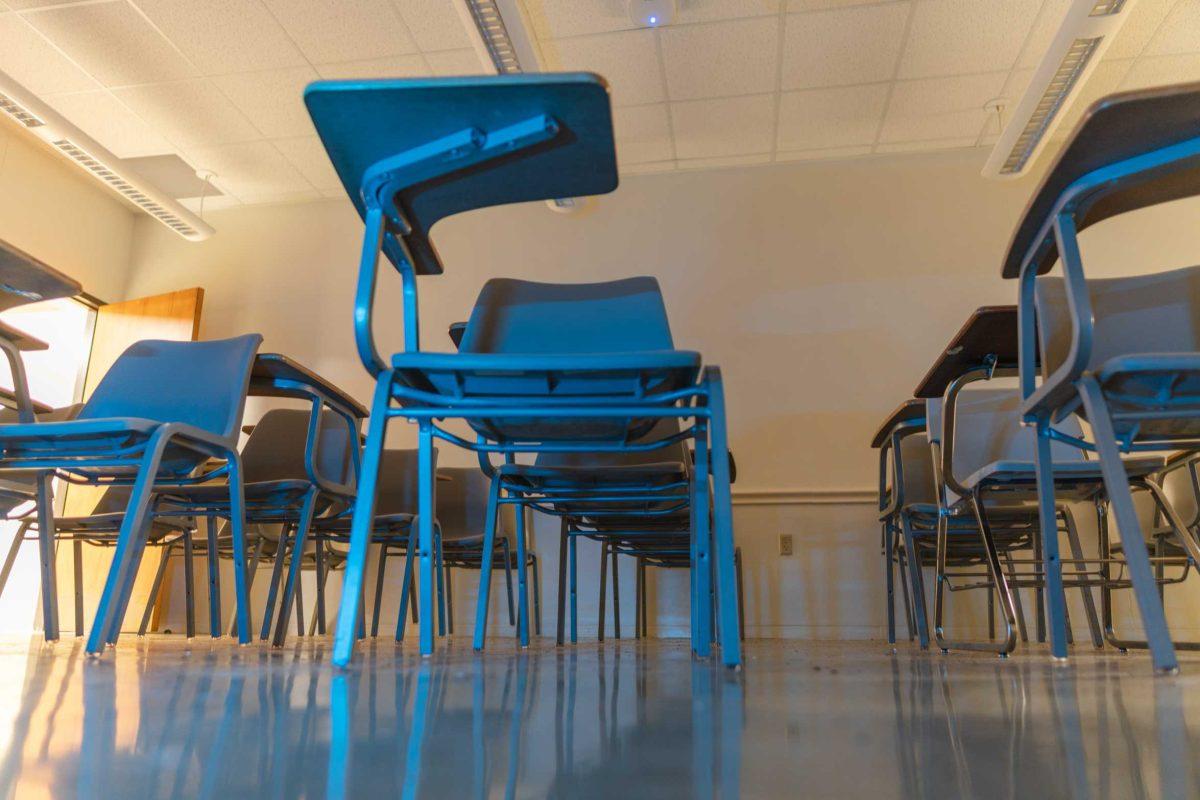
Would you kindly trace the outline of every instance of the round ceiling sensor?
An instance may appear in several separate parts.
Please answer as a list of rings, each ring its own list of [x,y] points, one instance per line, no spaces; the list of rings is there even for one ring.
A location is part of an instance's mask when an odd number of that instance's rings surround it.
[[[629,0],[628,5],[629,14],[634,23],[646,27],[659,27],[670,24],[674,19],[677,5],[676,0]]]

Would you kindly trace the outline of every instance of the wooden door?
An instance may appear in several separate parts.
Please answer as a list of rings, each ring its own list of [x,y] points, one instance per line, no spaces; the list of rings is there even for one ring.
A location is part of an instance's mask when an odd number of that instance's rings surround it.
[[[85,401],[116,359],[132,344],[143,339],[195,340],[198,334],[204,291],[197,287],[158,295],[105,305],[98,309],[83,393]],[[57,567],[62,631],[85,630],[91,625],[111,560],[111,548],[83,545],[83,626],[77,626],[75,621],[73,548],[65,545],[59,548]],[[148,548],[142,561],[122,630],[137,630],[161,554],[158,548]],[[90,514],[104,490],[97,487],[68,485],[59,490],[65,492],[60,515],[64,517]],[[161,598],[169,594],[169,585],[164,585]]]

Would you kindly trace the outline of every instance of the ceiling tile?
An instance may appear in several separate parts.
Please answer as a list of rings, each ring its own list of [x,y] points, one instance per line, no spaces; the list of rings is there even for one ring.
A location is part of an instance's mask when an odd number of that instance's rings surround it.
[[[145,18],[126,2],[103,2],[94,4],[60,7],[26,13],[22,16],[94,77],[106,86],[118,86],[174,80],[189,77],[195,74],[194,68]]]
[[[460,15],[454,7],[454,0],[393,0],[393,3],[400,13],[419,49],[423,51],[432,51],[470,48],[472,44]]]
[[[899,142],[954,138],[977,137],[987,121],[989,113],[984,107],[987,101],[996,97],[1003,88],[1008,72],[997,72],[981,75],[949,77],[898,82],[894,87],[883,129],[880,142]]]
[[[1011,68],[1015,63],[1040,6],[1040,0],[923,0],[915,5],[907,45],[901,59],[899,77],[910,78],[964,74]]]
[[[315,132],[303,100],[304,88],[320,76],[310,66],[298,67],[216,77],[212,79],[217,86],[251,122],[267,138],[279,138],[309,135]]]
[[[769,163],[771,159],[770,154],[751,154],[753,155],[716,157],[689,159],[681,159],[676,161],[676,168],[682,170],[694,170],[756,165]]]
[[[316,189],[322,192],[344,191],[340,180],[321,141],[315,135],[302,137],[276,140],[272,142],[279,151]]]
[[[643,29],[570,38],[542,43],[542,52],[547,62],[547,70],[579,70],[597,72],[609,82],[614,105],[632,105],[661,102],[665,97],[662,75],[657,52],[655,31]]]
[[[181,148],[195,147],[259,139],[261,134],[217,87],[208,80],[194,80],[129,87],[113,90],[115,94],[131,109],[161,134]]]
[[[215,174],[214,183],[224,191],[245,202],[261,202],[267,199],[315,191],[304,177],[270,142],[260,141],[189,149],[187,153],[188,161],[199,170],[210,170]]]
[[[192,62],[204,74],[217,74],[305,65],[305,59],[270,12],[257,0],[206,0],[200,3],[193,0],[134,0],[150,19]]]
[[[673,153],[667,106],[663,104],[620,108],[614,109],[613,120],[616,140],[618,161],[623,165],[668,160],[673,158]]]
[[[908,4],[885,5],[838,9],[786,17],[783,54],[782,85],[784,90],[811,87],[852,84],[891,80],[902,45],[904,29],[909,12]]]
[[[477,52],[473,49],[442,51],[434,53],[426,53],[425,57],[434,75],[443,76],[494,74],[494,69],[483,65]]]
[[[1200,80],[1200,53],[1184,54],[1144,57],[1133,62],[1120,85],[1121,90],[1137,89],[1190,82]]]
[[[173,153],[175,148],[147,123],[131,111],[105,89],[85,92],[61,95],[49,95],[44,98],[47,103],[71,122],[120,158],[128,158]]]
[[[889,88],[885,83],[871,86],[833,88],[784,93],[780,99],[777,150],[803,150],[873,144],[886,106]]]
[[[3,4],[13,9],[20,10],[39,8],[58,5],[62,5],[72,2],[77,2],[77,0],[3,0]]]
[[[631,175],[656,174],[674,171],[676,168],[676,163],[673,159],[668,161],[650,162],[622,166],[620,170],[622,179]]]
[[[767,95],[751,96],[677,103],[671,103],[672,121],[678,158],[711,158],[770,152],[773,134],[774,97]]]
[[[378,58],[416,52],[416,47],[398,13],[388,0],[354,0],[353,4],[334,0],[263,0],[279,22],[312,63],[331,63]]]
[[[883,143],[876,146],[875,152],[881,154],[892,153],[932,152],[976,147],[977,136],[942,139],[937,139],[913,142]]]
[[[1033,68],[1039,65],[1059,30],[1073,0],[1045,0],[1044,4],[1037,15],[1024,43],[1016,64],[1017,68]]]
[[[779,24],[779,17],[764,17],[692,26],[667,28],[660,32],[669,94],[672,101],[709,97],[718,97],[775,90],[777,65]]]
[[[99,84],[46,41],[39,33],[26,24],[15,14],[2,14],[0,18],[0,68],[36,95],[60,92],[78,91],[99,88]]]
[[[538,39],[545,39],[629,29],[637,27],[628,14],[625,0],[523,0],[530,22]]]
[[[1158,55],[1200,52],[1200,0],[1180,0],[1163,22],[1145,50],[1145,55]]]
[[[1132,58],[1141,55],[1177,0],[1139,0],[1132,9],[1115,38],[1110,44],[1105,54],[1105,58]]]
[[[787,0],[787,12],[797,12],[864,5],[876,5],[882,2],[888,2],[888,0]]]
[[[413,54],[369,60],[316,65],[316,69],[322,78],[327,80],[404,78],[430,75],[431,69],[423,55]]]
[[[698,22],[714,21],[775,14],[779,12],[782,0],[686,0],[680,3],[675,19],[675,24],[686,24]]]
[[[849,146],[845,147],[826,148],[814,150],[776,152],[775,161],[780,162],[824,160],[851,158],[871,154],[872,146]]]

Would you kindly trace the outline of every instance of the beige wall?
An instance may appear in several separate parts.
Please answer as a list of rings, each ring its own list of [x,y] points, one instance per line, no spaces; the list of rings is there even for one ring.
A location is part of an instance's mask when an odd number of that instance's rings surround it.
[[[107,302],[123,299],[134,227],[134,213],[130,207],[94,180],[25,134],[5,122],[0,124],[0,237],[80,281],[85,291]]]
[[[881,635],[883,597],[875,515],[868,494],[876,479],[876,455],[866,446],[881,417],[908,394],[945,342],[976,305],[1013,302],[1015,286],[998,278],[1001,260],[1033,182],[991,183],[979,177],[982,152],[953,153],[632,177],[578,215],[562,216],[536,203],[475,212],[441,222],[433,232],[448,272],[420,280],[424,347],[449,350],[446,325],[465,318],[484,279],[496,275],[559,281],[587,281],[651,273],[662,283],[678,347],[698,349],[726,374],[732,445],[739,461],[737,539],[745,551],[750,634],[860,638]],[[208,217],[218,232],[208,243],[189,245],[144,219],[137,224],[129,297],[199,283],[208,290],[202,336],[215,337],[255,330],[265,334],[265,349],[286,351],[368,400],[369,383],[354,354],[350,316],[361,225],[347,200],[215,212]],[[1200,263],[1200,238],[1193,219],[1200,205],[1179,205],[1113,222],[1084,244],[1101,271]],[[682,632],[687,621],[685,577],[675,574],[662,579],[655,601],[660,632]],[[548,629],[552,631],[556,527],[539,528]],[[392,290],[378,307],[398,309],[386,327],[390,343],[399,342],[399,297]],[[472,577],[458,582],[460,626],[469,620]],[[595,589],[584,583],[581,622],[592,628]],[[777,533],[795,534],[796,556],[777,557]],[[411,428],[399,424],[396,444],[411,442]],[[632,581],[623,574],[623,593],[632,604]],[[834,492],[834,504],[819,504],[819,491]],[[446,462],[470,463],[468,456],[446,453]],[[593,576],[590,554],[581,568]]]

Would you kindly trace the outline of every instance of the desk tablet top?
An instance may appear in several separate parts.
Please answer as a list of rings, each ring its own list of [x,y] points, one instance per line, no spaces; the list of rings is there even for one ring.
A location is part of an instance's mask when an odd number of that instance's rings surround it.
[[[1016,278],[1031,248],[1038,246],[1035,256],[1039,275],[1052,269],[1059,255],[1052,235],[1038,242],[1040,231],[1066,189],[1076,181],[1097,169],[1200,137],[1200,82],[1119,93],[1099,100],[1090,107],[1072,133],[1070,140],[1041,184],[1023,214],[1003,264],[1003,278]],[[1123,181],[1121,186],[1106,187],[1093,204],[1075,218],[1078,231],[1098,222],[1135,209],[1200,194],[1200,165],[1193,164],[1187,168],[1147,173],[1137,179]]]
[[[399,191],[393,200],[413,230],[402,237],[409,249],[416,274],[440,274],[443,270],[428,233],[437,220],[468,210],[516,202],[602,194],[614,190],[618,181],[608,88],[603,79],[590,73],[535,73],[514,75],[372,81],[320,81],[305,90],[306,106],[334,167],[361,216],[365,216],[365,205],[360,191],[364,175],[377,162],[471,128],[487,134],[539,116],[552,117],[559,129],[551,141],[455,171],[451,163],[444,174]]]
[[[48,349],[49,345],[45,342],[12,326],[0,321],[0,337],[8,340],[14,343],[20,351],[26,352],[33,351],[43,351]]]
[[[312,388],[344,406],[359,418],[367,417],[367,409],[342,390],[318,374],[282,354],[267,353],[257,355],[251,372],[249,393],[254,396],[281,397],[307,399],[308,395],[302,389],[280,384],[282,382],[299,384]]]
[[[900,424],[924,419],[926,415],[926,405],[924,400],[918,399],[911,399],[903,402],[892,411],[877,431],[872,440],[871,447],[877,449],[881,447],[887,439],[893,429]]]
[[[81,285],[77,282],[10,244],[0,240],[0,311],[37,301],[75,296],[82,291]]]
[[[997,367],[1011,369],[1018,367],[1019,340],[1018,307],[1014,306],[985,306],[974,311],[922,379],[914,393],[915,398],[937,398],[942,396],[950,383],[968,370],[981,365],[988,355],[997,355]]]

